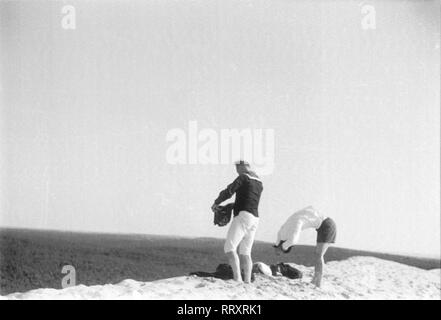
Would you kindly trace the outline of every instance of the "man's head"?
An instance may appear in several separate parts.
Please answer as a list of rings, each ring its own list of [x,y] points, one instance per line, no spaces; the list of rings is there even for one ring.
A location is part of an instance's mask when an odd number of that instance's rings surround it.
[[[275,249],[275,253],[278,257],[279,256],[283,253],[285,254],[290,252],[291,251],[291,247],[290,247],[285,251],[282,246],[285,241],[280,241],[278,245],[273,245],[274,251]]]
[[[244,173],[248,173],[251,169],[250,164],[247,162],[243,160],[240,160],[235,162],[236,170],[239,175]]]

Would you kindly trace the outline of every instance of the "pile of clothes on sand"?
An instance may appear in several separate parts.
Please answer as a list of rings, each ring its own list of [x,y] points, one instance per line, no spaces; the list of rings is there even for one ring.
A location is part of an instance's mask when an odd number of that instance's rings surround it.
[[[269,276],[282,276],[286,277],[290,279],[301,279],[303,275],[301,271],[286,263],[273,264],[269,266],[262,262],[258,262],[253,264],[252,274],[251,281],[253,282],[255,279],[255,274],[263,274]],[[229,264],[219,264],[217,267],[215,272],[210,272],[200,271],[189,273],[193,276],[206,277],[212,277],[224,280],[228,280],[233,279],[233,270]]]

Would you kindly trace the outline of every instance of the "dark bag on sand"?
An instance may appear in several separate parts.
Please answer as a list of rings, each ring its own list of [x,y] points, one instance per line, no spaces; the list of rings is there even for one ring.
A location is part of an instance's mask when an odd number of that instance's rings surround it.
[[[225,279],[223,280],[233,279],[233,272],[231,266],[228,264],[219,264],[216,269],[215,275],[216,274],[218,278]]]
[[[190,273],[190,275],[194,275],[200,277],[212,277],[224,280],[228,280],[233,279],[233,272],[231,266],[228,264],[219,264],[216,269],[216,271],[212,273],[200,271],[198,272],[194,272]],[[255,279],[254,273],[252,273],[251,278],[252,283]],[[243,276],[243,271],[242,273],[242,278]]]
[[[276,266],[279,266],[280,273],[284,276],[287,277],[291,279],[301,279],[303,275],[301,271],[285,263],[280,263]]]
[[[226,225],[230,222],[234,205],[234,203],[231,203],[224,206],[218,206],[214,211],[214,224],[219,226],[221,227]]]

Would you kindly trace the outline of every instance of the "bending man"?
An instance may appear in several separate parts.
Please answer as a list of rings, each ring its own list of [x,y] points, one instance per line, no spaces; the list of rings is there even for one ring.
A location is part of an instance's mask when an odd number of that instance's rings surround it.
[[[317,242],[315,252],[315,273],[311,283],[320,288],[322,279],[324,266],[324,256],[331,243],[335,243],[337,230],[335,222],[331,218],[327,218],[323,216],[311,206],[309,206],[291,215],[278,232],[276,244],[274,247],[278,256],[281,253],[290,253],[291,247],[298,243],[301,231],[310,228],[316,229],[317,233]]]

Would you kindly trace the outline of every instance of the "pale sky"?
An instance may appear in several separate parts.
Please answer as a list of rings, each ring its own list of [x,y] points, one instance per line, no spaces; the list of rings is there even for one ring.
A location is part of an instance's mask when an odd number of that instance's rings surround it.
[[[273,129],[275,136],[274,172],[263,177],[264,187],[260,210],[261,220],[256,239],[274,242],[279,226],[295,211],[311,204],[338,223],[338,246],[379,251],[440,256],[440,2],[411,0],[355,1],[294,1],[274,0],[252,1],[0,1],[1,99],[1,195],[0,226],[87,231],[178,235],[194,237],[224,237],[227,229],[213,226],[210,206],[220,190],[235,178],[234,167],[229,165],[173,165],[166,162],[167,132],[177,127],[188,132],[189,121],[197,121],[199,127],[218,131],[228,128]],[[68,4],[76,9],[76,29],[68,30],[62,28],[62,7]],[[364,29],[362,8],[370,4],[375,10],[375,29]],[[314,244],[314,232],[306,232],[301,243]]]

